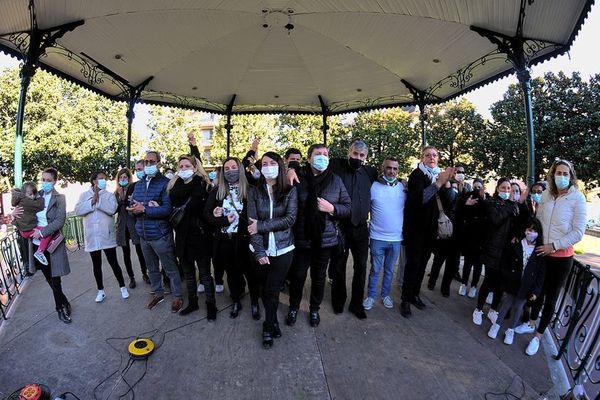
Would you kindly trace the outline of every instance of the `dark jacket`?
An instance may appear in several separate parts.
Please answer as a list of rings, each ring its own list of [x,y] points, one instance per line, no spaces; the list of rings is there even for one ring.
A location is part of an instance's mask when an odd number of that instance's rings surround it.
[[[516,296],[519,298],[528,298],[533,294],[538,298],[542,290],[544,279],[545,270],[544,257],[539,255],[534,251],[530,257],[523,272],[523,246],[520,239],[518,242],[509,244],[502,259],[501,270],[501,282],[503,290],[508,293]]]
[[[480,254],[485,234],[485,199],[481,198],[478,190],[460,195],[457,201],[454,226],[456,237],[459,241],[459,246],[463,254]],[[478,199],[477,203],[468,207],[465,202],[471,197]]]
[[[363,165],[357,170],[355,170],[349,166],[348,159],[338,158],[331,158],[329,162],[329,167],[334,174],[338,175],[344,185],[352,203],[352,207],[356,207],[360,207],[360,216],[359,223],[355,226],[366,225],[370,210],[370,192],[372,183],[377,179],[377,170],[371,166]],[[351,229],[353,225],[351,219],[352,208],[351,208],[347,218],[342,218],[340,226],[343,230]]]
[[[210,247],[205,242],[210,239],[207,234],[204,228],[205,224],[203,214],[208,196],[206,188],[206,182],[201,177],[196,175],[187,184],[179,177],[169,193],[173,207],[181,207],[190,199],[185,209],[184,218],[175,230],[175,250],[177,257],[191,261],[207,255],[203,252],[210,251]]]
[[[218,188],[215,188],[209,193],[204,210],[204,220],[215,228],[214,231],[216,239],[223,228],[227,227],[231,224],[226,216],[214,217],[213,212],[214,208],[223,206],[223,200],[216,199]],[[234,236],[235,236],[239,239],[249,240],[247,213],[247,201],[245,198],[242,202],[242,210],[239,210],[240,214],[237,232]]]
[[[120,200],[119,196],[115,193],[117,200],[118,206],[116,214],[117,215],[116,226],[116,235],[117,245],[122,247],[129,246],[127,238],[127,232],[132,243],[136,245],[140,243],[140,238],[135,228],[136,220],[135,216],[134,216],[125,209],[129,206],[129,197],[132,196],[134,190],[135,184],[131,184],[126,187],[125,198]]]
[[[13,207],[19,206],[23,208],[23,213],[20,218],[13,219],[13,224],[19,231],[30,231],[37,227],[37,218],[36,213],[44,209],[45,205],[43,197],[39,197],[32,199],[26,196],[20,189],[16,188],[11,191],[11,203]]]
[[[418,246],[426,241],[434,241],[437,237],[439,211],[436,196],[432,196],[426,203],[423,203],[423,191],[432,184],[430,178],[423,173],[418,167],[411,172],[408,181],[408,189],[407,198],[404,210],[403,236],[405,242],[409,245],[414,245]],[[448,200],[450,193],[446,188],[441,188],[437,193],[443,202]]]
[[[515,219],[518,214],[518,207],[514,202],[508,201],[503,201],[496,197],[494,197],[485,202],[485,221],[486,235],[482,247],[481,262],[485,265],[486,269],[499,269],[503,252],[509,242],[513,237],[512,235]]]
[[[156,240],[172,233],[172,229],[169,223],[169,219],[172,209],[171,201],[166,189],[169,181],[170,180],[163,175],[159,173],[147,184],[146,178],[136,182],[133,194],[132,199],[139,202],[143,202],[145,209],[144,214],[136,216],[136,230],[139,236],[146,240]],[[149,207],[148,204],[151,200],[158,203],[159,207]]]
[[[248,201],[248,217],[257,220],[257,234],[250,235],[250,249],[255,259],[258,260],[263,257],[267,256],[266,252],[269,246],[269,233],[273,232],[277,251],[278,250],[294,245],[294,237],[292,232],[292,228],[296,220],[297,212],[297,191],[295,187],[288,188],[280,201],[274,201],[271,215],[271,201],[265,185],[261,185],[250,189]]]
[[[323,232],[320,248],[327,248],[337,246],[338,242],[337,233],[337,225],[340,219],[349,218],[351,210],[351,200],[345,186],[339,176],[333,174],[330,183],[322,191],[319,196],[332,204],[335,210],[332,216],[328,214],[325,215],[325,228]],[[305,166],[296,170],[300,183],[295,183],[298,193],[298,214],[294,228],[295,246],[298,248],[310,248],[311,244],[310,239],[307,235],[305,229],[305,218],[306,203],[309,192],[307,179],[305,174],[312,173],[309,166]]]

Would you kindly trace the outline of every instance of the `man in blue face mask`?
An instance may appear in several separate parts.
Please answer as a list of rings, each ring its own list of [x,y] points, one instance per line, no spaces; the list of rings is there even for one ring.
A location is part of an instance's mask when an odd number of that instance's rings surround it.
[[[152,309],[164,300],[164,292],[159,265],[161,263],[169,278],[172,292],[174,298],[171,307],[172,312],[178,312],[181,308],[183,303],[182,298],[181,282],[174,254],[174,243],[173,232],[169,222],[169,218],[172,211],[171,201],[167,191],[168,179],[159,172],[160,162],[160,154],[155,151],[148,151],[144,161],[144,178],[137,182],[133,192],[131,206],[127,208],[136,218],[136,230],[139,235],[143,253],[145,258],[154,296],[148,304],[148,308]]]

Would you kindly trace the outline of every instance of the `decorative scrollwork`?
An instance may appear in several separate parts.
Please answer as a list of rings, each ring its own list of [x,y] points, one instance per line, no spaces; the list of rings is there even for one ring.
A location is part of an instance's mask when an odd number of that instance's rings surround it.
[[[211,101],[204,98],[179,95],[168,92],[149,90],[143,90],[139,100],[143,101],[154,102],[175,107],[197,109],[205,111],[220,113],[222,114],[226,112],[226,105]]]
[[[12,44],[14,48],[18,51],[24,56],[27,54],[29,47],[29,33],[24,32],[17,33],[11,34],[7,37],[2,37],[0,39],[8,42]]]

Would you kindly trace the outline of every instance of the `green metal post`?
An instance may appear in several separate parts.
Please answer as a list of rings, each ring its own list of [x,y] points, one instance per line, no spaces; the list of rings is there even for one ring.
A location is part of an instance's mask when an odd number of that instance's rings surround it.
[[[533,120],[532,100],[531,89],[531,77],[529,72],[526,68],[516,73],[522,89],[523,93],[526,118],[527,140],[527,184],[530,188],[535,182],[535,138]]]
[[[16,132],[14,154],[14,186],[19,188],[22,186],[23,176],[22,160],[23,144],[23,129],[24,115],[27,92],[33,75],[36,70],[28,68],[24,64],[21,74],[21,83],[20,94],[17,113],[16,126]]]

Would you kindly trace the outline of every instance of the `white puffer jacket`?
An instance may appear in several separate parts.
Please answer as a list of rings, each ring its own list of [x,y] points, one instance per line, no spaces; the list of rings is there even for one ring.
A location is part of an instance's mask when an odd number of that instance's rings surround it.
[[[543,192],[541,201],[536,216],[542,223],[545,244],[552,243],[556,250],[569,248],[580,241],[584,236],[587,218],[586,213],[586,201],[585,197],[575,186],[571,186],[566,194],[555,199],[551,194],[549,190]]]
[[[93,190],[90,189],[81,194],[78,202],[75,207],[75,213],[79,216],[83,216],[85,251],[89,252],[117,247],[115,228],[113,216],[118,208],[118,204],[115,195],[105,190],[100,190],[98,202],[92,206]]]

